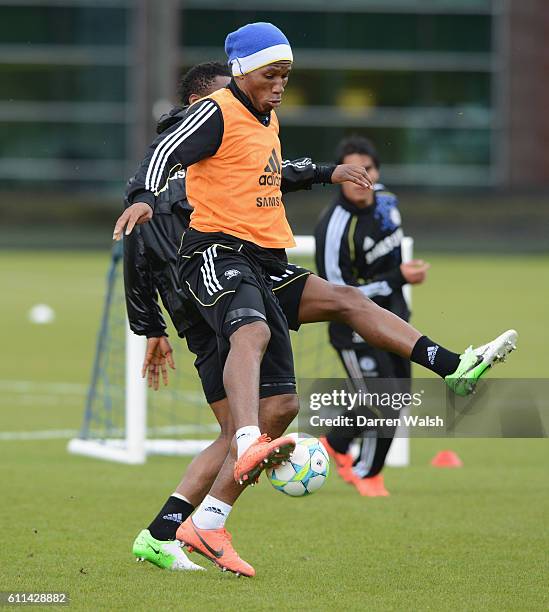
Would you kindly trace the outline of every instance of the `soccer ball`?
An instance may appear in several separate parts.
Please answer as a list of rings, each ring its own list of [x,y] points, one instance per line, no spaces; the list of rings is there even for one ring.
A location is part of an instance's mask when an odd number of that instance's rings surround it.
[[[301,437],[297,434],[290,434],[296,440],[296,446],[285,465],[279,465],[267,470],[267,475],[274,488],[288,495],[296,497],[308,495],[319,489],[324,483],[329,473],[329,457],[324,445],[315,437]]]

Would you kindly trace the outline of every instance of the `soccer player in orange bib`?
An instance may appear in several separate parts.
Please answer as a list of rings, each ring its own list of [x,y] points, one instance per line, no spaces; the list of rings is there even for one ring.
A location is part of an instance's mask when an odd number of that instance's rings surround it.
[[[243,483],[255,479],[260,469],[276,458],[283,460],[294,447],[293,439],[286,437],[270,441],[261,436],[257,422],[259,367],[265,350],[276,356],[272,361],[277,367],[264,382],[295,395],[295,379],[287,322],[271,289],[270,274],[285,274],[287,261],[284,249],[296,245],[285,215],[281,194],[281,152],[276,114],[272,110],[280,104],[293,59],[289,43],[280,30],[271,24],[259,23],[246,26],[228,36],[226,47],[237,80],[192,106],[185,120],[152,147],[127,197],[135,206],[154,206],[156,195],[176,168],[187,167],[187,195],[194,211],[180,248],[182,288],[194,301],[201,314],[218,336],[220,355],[226,355],[224,381],[237,432],[238,459],[234,471],[235,480]],[[354,179],[365,188],[370,186],[366,171],[357,166]]]
[[[240,490],[235,484],[253,484],[262,469],[285,460],[296,445],[291,437],[282,435],[272,440],[260,431],[258,424],[260,375],[262,362],[270,367],[261,369],[261,384],[298,406],[292,352],[287,321],[272,291],[271,276],[285,274],[287,263],[285,249],[295,245],[282,202],[282,159],[275,108],[280,105],[293,61],[292,49],[283,33],[270,23],[253,23],[227,35],[225,46],[233,76],[228,88],[217,91],[191,106],[185,120],[165,132],[151,147],[127,195],[131,204],[116,222],[114,238],[131,232],[135,224],[150,220],[157,196],[173,173],[187,167],[187,197],[193,209],[189,230],[184,233],[180,249],[180,280],[183,289],[217,337],[220,360],[224,363],[223,382],[236,431],[235,442],[236,460],[229,454],[212,488],[196,512],[179,527],[176,538],[222,567],[252,577],[256,570],[238,556],[223,525]],[[465,391],[494,361],[504,343],[514,339],[507,336],[460,356],[437,344],[395,316],[372,304],[372,319],[367,335],[371,341],[438,372],[456,392]],[[373,187],[365,169],[359,165],[350,167],[345,178],[365,188]],[[328,305],[311,300],[315,320],[326,320]]]

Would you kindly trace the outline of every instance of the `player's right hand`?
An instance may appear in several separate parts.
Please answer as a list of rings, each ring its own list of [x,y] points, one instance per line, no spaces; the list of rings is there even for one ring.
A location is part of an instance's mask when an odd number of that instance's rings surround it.
[[[341,164],[336,166],[332,174],[331,180],[332,184],[339,184],[345,182],[351,182],[365,189],[372,189],[373,183],[366,170],[363,166],[352,164]]]
[[[401,272],[407,283],[412,284],[419,284],[425,281],[427,271],[431,265],[420,259],[414,259],[409,262],[403,263],[400,266]]]
[[[117,220],[113,232],[113,240],[117,241],[121,239],[124,228],[126,228],[125,235],[129,235],[136,224],[142,224],[150,221],[153,215],[153,210],[149,204],[142,202],[136,202],[124,210],[124,211]]]
[[[147,338],[147,344],[146,353],[141,373],[143,378],[147,377],[148,385],[151,389],[158,390],[159,386],[159,375],[161,372],[164,385],[168,385],[168,371],[166,367],[166,362],[171,369],[175,369],[175,363],[173,357],[173,350],[166,336],[153,338]]]

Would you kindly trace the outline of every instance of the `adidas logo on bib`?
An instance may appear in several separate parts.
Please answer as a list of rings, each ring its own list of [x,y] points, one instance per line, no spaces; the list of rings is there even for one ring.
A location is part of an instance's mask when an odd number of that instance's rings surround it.
[[[281,182],[281,165],[276,152],[275,149],[273,149],[270,156],[268,161],[264,169],[265,174],[260,175],[259,180],[259,185],[276,186],[280,186]]]

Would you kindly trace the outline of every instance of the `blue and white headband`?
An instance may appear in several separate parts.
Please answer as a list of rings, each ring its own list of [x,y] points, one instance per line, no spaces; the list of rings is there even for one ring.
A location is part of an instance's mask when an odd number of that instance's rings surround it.
[[[269,23],[263,22],[248,24],[229,34],[226,38],[225,49],[233,76],[241,76],[267,65],[281,61],[293,61],[293,54],[288,40],[279,28]]]

